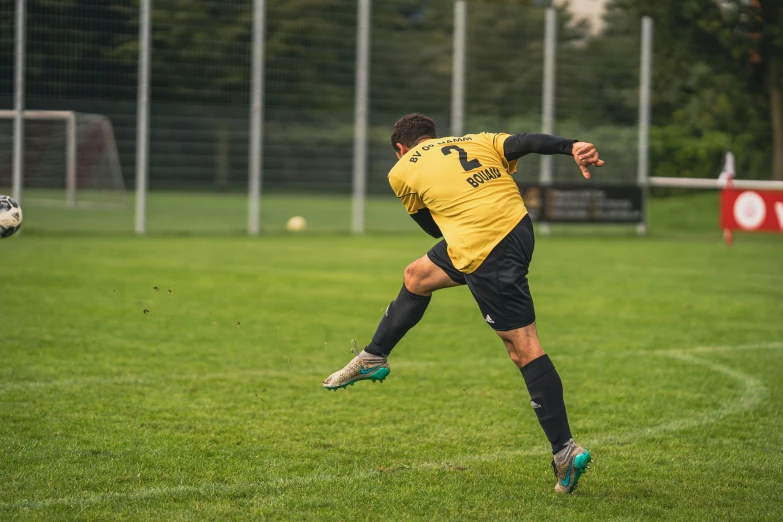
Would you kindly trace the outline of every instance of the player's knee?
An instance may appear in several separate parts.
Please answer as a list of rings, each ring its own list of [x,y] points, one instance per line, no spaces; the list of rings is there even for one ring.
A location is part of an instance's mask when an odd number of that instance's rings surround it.
[[[416,261],[410,264],[404,269],[403,279],[405,286],[410,292],[418,294],[424,293],[426,290],[424,287],[424,274],[418,269]]]
[[[403,281],[407,289],[412,292],[415,292],[416,288],[418,285],[418,279],[417,274],[415,268],[415,263],[410,263],[405,269],[403,275]]]
[[[536,333],[535,324],[526,327],[510,331],[500,331],[496,332],[503,341],[513,362],[520,368],[528,363],[544,354],[543,350]]]

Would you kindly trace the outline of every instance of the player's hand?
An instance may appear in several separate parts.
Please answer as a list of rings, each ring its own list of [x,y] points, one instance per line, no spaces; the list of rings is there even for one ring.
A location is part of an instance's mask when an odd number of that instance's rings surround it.
[[[593,165],[591,166],[601,167],[605,165],[605,161],[601,160],[595,147],[593,144],[584,142],[577,142],[573,144],[572,150],[572,154],[584,177],[588,179],[590,178],[590,173],[587,167]]]

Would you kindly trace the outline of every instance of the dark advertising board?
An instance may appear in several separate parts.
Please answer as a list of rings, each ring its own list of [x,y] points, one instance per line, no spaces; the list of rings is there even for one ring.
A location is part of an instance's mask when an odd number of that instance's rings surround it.
[[[519,186],[526,206],[534,220],[543,222],[584,223],[639,223],[643,221],[643,196],[641,188],[637,186],[607,186],[582,185],[578,186]]]

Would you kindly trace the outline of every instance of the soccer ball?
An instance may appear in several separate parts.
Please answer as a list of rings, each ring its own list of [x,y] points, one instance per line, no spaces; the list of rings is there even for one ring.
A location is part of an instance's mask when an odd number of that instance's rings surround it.
[[[21,228],[22,221],[22,210],[18,203],[11,197],[4,195],[0,195],[0,238],[4,238],[9,237]]]
[[[301,231],[305,229],[307,225],[305,218],[298,216],[294,216],[288,220],[286,227],[289,231]]]

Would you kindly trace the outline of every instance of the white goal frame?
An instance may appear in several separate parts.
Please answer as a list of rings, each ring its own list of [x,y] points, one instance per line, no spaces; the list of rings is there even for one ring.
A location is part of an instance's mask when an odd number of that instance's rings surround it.
[[[76,116],[74,111],[49,111],[25,110],[22,117],[26,120],[64,120],[66,124],[66,199],[69,207],[76,207]],[[12,119],[16,117],[17,111],[11,110],[0,110],[0,119]]]
[[[65,136],[66,148],[65,152],[66,164],[66,177],[65,181],[67,205],[72,208],[76,208],[77,174],[77,128],[76,123],[77,111],[23,110],[23,118],[27,120],[50,121],[64,121],[66,128]],[[17,116],[17,111],[13,110],[0,110],[0,120],[5,119],[13,120]],[[112,161],[117,162],[116,155],[112,155]],[[117,163],[116,167],[120,167]]]

